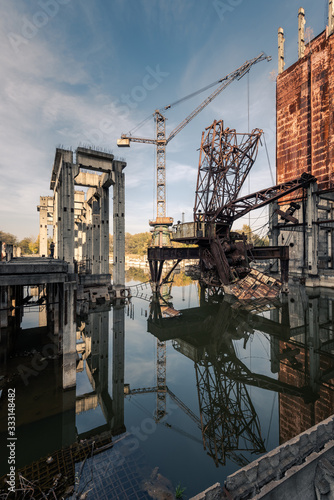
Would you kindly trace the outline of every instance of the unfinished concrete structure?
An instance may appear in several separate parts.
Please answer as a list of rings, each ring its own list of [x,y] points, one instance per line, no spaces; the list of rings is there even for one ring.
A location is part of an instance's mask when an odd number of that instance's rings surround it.
[[[115,286],[124,287],[125,279],[124,263],[125,259],[125,244],[124,217],[125,211],[124,178],[123,168],[127,165],[124,161],[115,160],[112,154],[85,148],[78,147],[74,156],[73,151],[57,148],[51,176],[50,188],[53,192],[52,196],[40,198],[38,209],[40,213],[40,255],[47,255],[47,225],[53,225],[54,258],[66,261],[69,265],[69,272],[78,272],[81,283],[92,286],[110,284],[109,263],[109,187],[114,186],[113,207],[114,261],[113,280]],[[76,186],[84,188],[77,191]]]
[[[278,59],[279,74],[277,80],[277,183],[287,182],[304,172],[314,175],[318,183],[307,192],[302,190],[284,198],[279,204],[272,204],[270,215],[270,244],[290,246],[290,275],[305,279],[306,284],[312,286],[334,286],[334,138],[334,67],[332,63],[334,54],[333,19],[333,3],[329,0],[329,19],[328,28],[305,45],[305,18],[304,9],[299,9],[298,22],[298,61],[284,71],[284,38],[283,29],[279,27],[278,34],[279,48]]]

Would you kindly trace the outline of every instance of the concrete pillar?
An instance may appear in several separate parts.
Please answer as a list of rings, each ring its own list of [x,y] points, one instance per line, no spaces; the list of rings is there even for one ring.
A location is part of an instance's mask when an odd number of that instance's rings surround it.
[[[64,258],[63,231],[63,197],[61,191],[61,181],[60,181],[56,194],[57,216],[57,244],[58,252],[57,256],[58,258],[63,260]]]
[[[278,30],[278,74],[283,73],[285,64],[284,59],[284,45],[285,41],[283,28],[280,27]]]
[[[82,191],[74,191],[74,210],[75,232],[75,240],[74,257],[77,262],[81,262],[83,259],[83,243],[82,245],[83,235],[82,233],[83,229],[83,222],[84,210],[83,210],[85,199],[85,193]]]
[[[328,17],[328,35],[329,35],[333,34],[334,30],[334,0],[329,0]]]
[[[272,246],[278,246],[279,229],[278,228],[278,215],[276,211],[279,207],[278,203],[279,202],[275,201],[269,204],[269,245]],[[278,263],[279,262],[275,261],[272,266],[271,269],[272,272],[278,272]]]
[[[69,263],[69,272],[74,272],[74,173],[75,167],[72,163],[64,162],[62,166],[62,202],[63,208],[62,212],[63,220],[63,260]]]
[[[114,419],[113,424],[113,433],[116,435],[125,431],[124,422],[124,306],[118,305],[113,307],[113,327],[112,350],[112,395]]]
[[[48,255],[47,229],[48,219],[48,197],[44,197],[40,196],[40,204],[38,208],[40,217],[39,216],[40,221],[39,236],[39,255],[47,257]]]
[[[102,274],[109,274],[109,188],[102,187],[100,190],[101,194],[100,201],[101,227],[100,234],[100,255],[101,259],[100,272]]]
[[[114,254],[113,258],[114,262],[113,277],[113,285],[124,287],[125,285],[125,221],[124,217],[125,213],[125,191],[123,170],[126,164],[119,161],[114,161],[115,181],[113,197],[113,232]]]
[[[95,199],[92,204],[92,264],[92,274],[100,274],[100,238],[101,228],[100,201],[99,199]]]
[[[75,220],[74,223],[74,257],[75,261],[80,262],[81,258],[80,257],[81,243],[80,245],[81,233],[81,223],[79,220]]]
[[[317,220],[317,196],[315,192],[316,188],[316,183],[311,183],[307,191],[307,235],[306,233],[307,246],[308,274],[314,276],[318,274],[318,255],[319,233],[319,225],[312,222]]]
[[[58,192],[56,191],[54,192],[53,205],[53,243],[55,244],[54,251],[54,256],[55,258],[59,258],[59,246],[58,239],[59,241],[58,234]]]
[[[92,205],[87,203],[86,206],[87,207],[86,214],[86,245],[85,243],[86,252],[85,252],[87,263],[87,267],[92,270],[92,258],[93,254],[92,247]]]
[[[305,49],[305,12],[303,8],[299,8],[298,17],[298,59],[304,57]]]

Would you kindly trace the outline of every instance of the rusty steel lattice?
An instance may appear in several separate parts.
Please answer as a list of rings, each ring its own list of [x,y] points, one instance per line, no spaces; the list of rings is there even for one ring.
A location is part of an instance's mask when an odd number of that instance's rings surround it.
[[[217,466],[226,464],[226,458],[230,458],[241,467],[245,466],[250,461],[240,452],[245,451],[261,454],[265,452],[264,442],[261,436],[260,423],[245,384],[232,378],[230,372],[235,372],[235,367],[232,359],[225,363],[224,358],[211,360],[207,357],[195,364],[196,376],[203,441],[205,447]]]
[[[166,342],[161,341],[157,338],[157,405],[155,419],[158,423],[166,414],[166,395],[167,391],[166,380]]]
[[[194,222],[218,222],[221,211],[217,214],[218,210],[236,200],[243,184],[256,158],[262,130],[256,128],[250,133],[237,133],[234,129],[224,128],[223,120],[215,121],[202,134],[194,213]]]

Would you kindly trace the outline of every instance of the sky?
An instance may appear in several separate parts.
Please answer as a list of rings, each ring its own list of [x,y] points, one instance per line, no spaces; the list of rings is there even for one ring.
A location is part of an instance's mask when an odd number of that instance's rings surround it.
[[[168,144],[166,158],[167,198],[167,215],[175,220],[192,221],[202,131],[215,120],[223,119],[225,126],[243,132],[257,128],[263,129],[269,154],[269,161],[264,146],[260,149],[243,194],[275,185],[275,77],[277,73],[277,31],[280,26],[284,28],[286,68],[297,60],[298,8],[304,7],[307,27],[315,37],[326,28],[329,0],[281,0],[277,2],[262,0],[20,0],[10,1],[0,0],[0,173],[0,229],[14,234],[20,239],[27,236],[37,237],[39,228],[38,204],[40,196],[51,195],[50,180],[56,146],[75,149],[79,146],[91,146],[113,152],[116,158],[125,158],[126,210],[126,231],[133,234],[149,230],[148,221],[156,216],[156,187],[155,145],[132,143],[130,148],[119,149],[115,143],[122,133],[128,133],[146,118],[152,116],[133,135],[146,138],[155,138],[153,112],[223,77],[262,52],[273,57],[271,62],[264,61],[254,66],[248,75],[230,85]],[[211,93],[213,89],[166,111],[166,136]],[[249,219],[254,229],[264,224],[265,214]]]

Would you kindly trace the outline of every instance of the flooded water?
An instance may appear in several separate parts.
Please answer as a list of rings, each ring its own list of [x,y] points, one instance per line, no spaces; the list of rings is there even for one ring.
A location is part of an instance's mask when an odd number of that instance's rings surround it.
[[[324,290],[315,292],[296,285],[290,288],[290,294],[278,305],[252,304],[242,308],[211,292],[201,292],[197,283],[185,278],[165,292],[165,303],[151,303],[150,287],[137,281],[129,281],[133,296],[130,302],[109,307],[105,304],[94,305],[85,316],[77,319],[76,389],[63,391],[62,386],[62,360],[44,348],[51,344],[47,335],[45,306],[25,308],[20,330],[14,333],[15,347],[10,350],[1,337],[1,399],[0,416],[1,448],[0,477],[9,473],[8,423],[9,401],[15,389],[15,454],[16,486],[22,495],[33,490],[36,498],[62,498],[173,498],[177,488],[184,489],[183,498],[189,498],[217,482],[223,483],[227,475],[331,415],[334,410],[334,343],[333,292]],[[9,488],[2,480],[2,491],[5,496]]]

